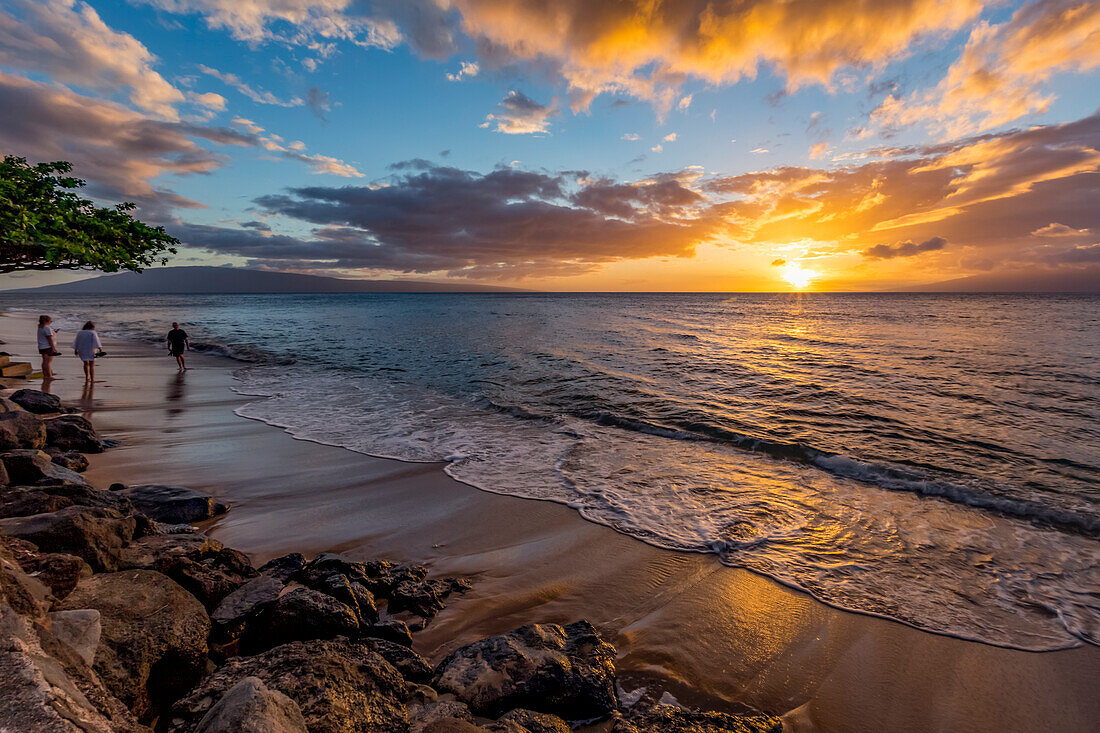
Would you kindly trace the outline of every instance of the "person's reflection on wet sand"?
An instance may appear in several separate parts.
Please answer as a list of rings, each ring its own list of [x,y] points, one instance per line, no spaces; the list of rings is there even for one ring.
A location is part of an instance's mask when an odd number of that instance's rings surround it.
[[[83,385],[80,401],[85,409],[91,408],[93,406],[94,392],[94,381],[86,381]]]
[[[186,372],[181,371],[175,375],[168,385],[167,400],[170,403],[178,403],[182,401],[185,396],[185,378]],[[167,413],[171,418],[183,412],[182,407],[176,406],[168,407]]]

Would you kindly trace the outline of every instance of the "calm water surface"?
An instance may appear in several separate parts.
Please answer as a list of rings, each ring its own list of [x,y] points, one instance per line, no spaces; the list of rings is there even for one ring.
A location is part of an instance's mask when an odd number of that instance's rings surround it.
[[[241,393],[262,397],[239,410],[304,437],[376,455],[419,461],[447,460],[451,476],[487,491],[567,503],[587,518],[662,547],[716,553],[724,563],[748,568],[806,590],[830,604],[892,617],[929,630],[1015,647],[1046,650],[1100,640],[1100,298],[1085,296],[909,295],[360,295],[0,297],[0,305],[61,313],[69,329],[94,316],[108,335],[159,339],[174,318],[210,349],[250,363],[239,372]]]

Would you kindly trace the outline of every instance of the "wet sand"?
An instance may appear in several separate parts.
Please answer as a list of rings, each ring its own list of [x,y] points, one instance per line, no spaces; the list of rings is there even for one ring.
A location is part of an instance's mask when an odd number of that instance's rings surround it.
[[[1091,646],[1048,653],[1021,652],[930,634],[887,620],[840,611],[753,573],[721,566],[713,556],[663,551],[585,520],[564,506],[485,493],[452,480],[438,464],[416,464],[380,459],[292,438],[281,430],[232,413],[249,399],[232,393],[234,362],[214,356],[189,355],[193,369],[180,377],[167,353],[143,343],[105,342],[109,355],[98,364],[100,382],[86,389],[71,350],[54,362],[60,379],[50,390],[86,411],[103,435],[120,441],[120,446],[92,459],[88,479],[102,488],[112,482],[181,484],[213,493],[232,505],[232,511],[208,527],[211,535],[261,561],[291,551],[339,550],[358,557],[380,557],[425,563],[438,573],[469,575],[475,582],[472,592],[451,600],[447,609],[415,640],[418,650],[437,661],[456,645],[531,622],[589,619],[620,649],[619,667],[629,688],[653,673],[681,683],[675,694],[683,701],[703,695],[784,715],[788,731],[1092,731],[1100,717],[1100,649]],[[25,358],[34,353],[32,316],[11,313],[0,319],[1,348]]]

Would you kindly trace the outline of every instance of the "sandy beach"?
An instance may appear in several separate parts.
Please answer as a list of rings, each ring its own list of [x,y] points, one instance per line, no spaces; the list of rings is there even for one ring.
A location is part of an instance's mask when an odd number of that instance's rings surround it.
[[[753,573],[723,566],[713,556],[664,551],[584,520],[569,507],[485,493],[450,479],[439,464],[402,463],[296,439],[282,430],[233,413],[250,399],[233,392],[235,362],[220,357],[189,354],[190,371],[180,376],[167,353],[144,343],[104,340],[109,356],[97,363],[98,383],[86,387],[69,349],[54,364],[60,378],[49,390],[86,411],[102,434],[120,445],[92,458],[87,477],[97,487],[114,482],[179,484],[214,494],[233,508],[207,528],[212,536],[262,562],[287,552],[339,551],[354,557],[382,557],[426,564],[436,573],[469,576],[475,584],[415,638],[417,650],[436,662],[457,645],[527,623],[589,619],[620,650],[619,669],[627,689],[654,675],[667,679],[676,698],[736,709],[746,706],[782,716],[789,731],[1089,731],[1100,717],[1100,649],[1089,646],[1059,652],[1029,653],[935,635],[888,620],[838,610]],[[32,315],[11,312],[0,319],[4,350],[26,360],[34,353]]]

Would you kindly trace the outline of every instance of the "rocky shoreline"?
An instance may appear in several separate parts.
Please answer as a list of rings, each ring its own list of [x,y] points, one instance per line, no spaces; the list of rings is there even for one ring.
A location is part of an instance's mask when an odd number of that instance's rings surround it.
[[[194,525],[229,510],[209,495],[181,487],[155,485],[91,487],[80,474],[89,465],[85,455],[110,448],[87,419],[52,395],[22,388],[0,399],[0,694],[9,703],[0,710],[0,730],[36,731],[309,732],[364,731],[426,733],[493,731],[543,733],[584,729],[622,733],[669,732],[778,731],[778,718],[684,709],[660,689],[623,690],[616,677],[616,650],[584,619],[566,625],[532,624],[458,648],[434,667],[412,649],[412,640],[444,607],[447,597],[470,589],[468,579],[431,577],[424,567],[381,560],[361,561],[326,552],[309,559],[292,553],[255,568],[246,555],[205,536]]]

